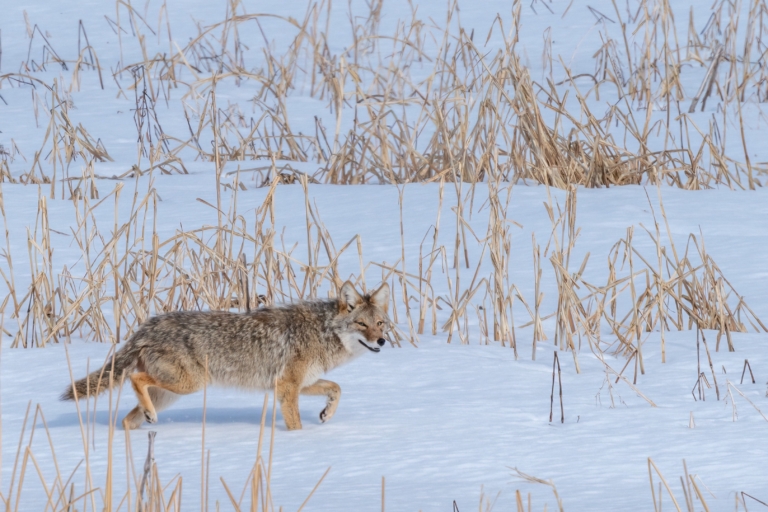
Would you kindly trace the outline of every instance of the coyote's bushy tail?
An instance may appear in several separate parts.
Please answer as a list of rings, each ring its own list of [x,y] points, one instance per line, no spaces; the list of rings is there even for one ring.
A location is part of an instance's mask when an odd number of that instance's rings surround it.
[[[113,367],[112,358],[109,359],[104,367],[93,372],[84,378],[76,381],[74,385],[70,385],[60,397],[61,400],[72,400],[84,398],[88,396],[94,396],[104,392],[115,386],[119,386],[122,381],[124,373],[126,378],[128,374],[136,367],[137,359],[137,355],[131,346],[125,346],[114,355],[114,377],[110,380],[110,375]]]

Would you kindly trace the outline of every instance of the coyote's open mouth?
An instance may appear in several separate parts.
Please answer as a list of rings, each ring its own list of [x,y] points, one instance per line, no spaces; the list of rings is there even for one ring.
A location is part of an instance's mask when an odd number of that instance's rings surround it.
[[[372,347],[367,344],[367,343],[360,339],[358,339],[359,343],[369,350],[376,353],[380,352],[380,348],[378,347]]]

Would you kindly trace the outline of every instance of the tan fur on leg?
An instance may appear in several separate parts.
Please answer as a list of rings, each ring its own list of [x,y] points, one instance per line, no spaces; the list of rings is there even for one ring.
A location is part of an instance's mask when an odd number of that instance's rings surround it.
[[[337,383],[322,379],[320,379],[313,384],[305,387],[301,390],[301,394],[308,395],[323,395],[327,397],[326,407],[321,411],[320,416],[321,422],[325,422],[331,419],[337,408],[341,392],[341,388]]]
[[[145,372],[132,373],[130,376],[131,383],[139,401],[139,407],[142,411],[147,422],[154,423],[157,421],[157,414],[147,389],[148,387],[157,385],[155,379]]]
[[[203,388],[204,386],[204,382],[200,380],[196,380],[192,377],[184,373],[174,376],[175,380],[172,382],[155,378],[155,386],[174,394],[181,395],[191,394]]]
[[[144,372],[131,374],[130,378],[132,386],[139,400],[139,405],[130,412],[123,420],[123,427],[128,430],[140,427],[146,419],[150,424],[157,422],[157,412],[166,408],[178,399],[180,394],[187,394],[197,390],[197,386],[193,385],[189,379],[184,379],[180,382],[172,385],[159,382],[155,378]]]
[[[307,362],[300,358],[295,358],[286,365],[282,375],[276,380],[276,392],[277,398],[280,404],[287,430],[297,430],[302,428],[298,403],[301,384],[304,380],[307,369]]]
[[[294,382],[278,379],[276,387],[276,393],[287,430],[298,430],[302,428],[298,404],[299,388]]]

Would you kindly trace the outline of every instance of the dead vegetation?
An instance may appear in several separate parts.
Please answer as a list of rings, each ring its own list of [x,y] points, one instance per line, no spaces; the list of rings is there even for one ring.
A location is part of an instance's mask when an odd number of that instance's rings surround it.
[[[551,34],[545,38],[543,80],[537,83],[522,62],[519,43],[522,2],[514,2],[511,22],[498,16],[486,35],[461,27],[456,4],[451,3],[443,26],[420,18],[416,8],[389,33],[380,33],[381,4],[371,3],[366,13],[352,15],[350,45],[334,52],[329,46],[330,1],[310,2],[305,12],[297,18],[247,12],[243,3],[230,2],[226,18],[203,27],[182,49],[173,41],[168,9],[160,5],[155,29],[130,3],[116,2],[116,19],[107,18],[119,38],[122,60],[113,73],[119,96],[134,99],[138,139],[137,167],[142,173],[158,167],[167,172],[184,172],[183,161],[277,160],[316,163],[315,181],[336,184],[424,182],[439,180],[486,181],[491,170],[509,182],[531,180],[564,189],[571,185],[594,187],[658,182],[693,190],[720,186],[750,190],[760,185],[765,165],[751,161],[744,135],[743,104],[768,99],[767,72],[762,57],[754,59],[768,25],[763,22],[768,8],[763,0],[753,1],[747,17],[725,0],[717,2],[705,27],[695,26],[692,11],[686,28],[667,2],[640,1],[636,9],[603,14],[593,10],[603,44],[594,55],[594,72],[574,71],[552,52]],[[81,23],[77,60],[64,61],[36,25],[29,29],[30,53],[18,72],[0,75],[0,86],[42,88],[50,91],[44,99],[33,93],[33,102],[46,104],[52,125],[39,153],[50,164],[43,167],[36,157],[27,173],[54,181],[66,177],[56,170],[80,153],[86,163],[109,156],[82,126],[68,126],[61,84],[44,84],[33,75],[55,64],[72,74],[70,92],[79,90],[83,72],[98,71],[100,87],[105,88],[98,57]],[[323,106],[310,132],[295,129],[291,114],[291,98],[305,94]],[[157,102],[177,101],[180,96],[188,132],[169,133],[162,129],[154,107]],[[222,87],[248,88],[255,91],[248,103],[217,104],[216,91]],[[723,147],[731,119],[735,118],[744,153],[728,155]],[[689,69],[707,69],[696,96],[687,98],[682,81]],[[691,114],[708,103],[719,105],[706,127],[698,126]],[[250,48],[240,36],[255,25],[264,37],[262,48]],[[262,24],[268,22],[271,29],[286,32],[289,42],[276,48]],[[593,99],[600,101],[601,94],[612,102],[605,112],[595,112]],[[129,61],[125,55],[142,55],[143,61]],[[160,39],[163,31],[168,40],[165,52]],[[677,38],[687,32],[685,43]]]
[[[237,178],[228,212],[199,198],[202,207],[214,209],[218,213],[219,225],[178,232],[169,239],[161,239],[156,231],[158,195],[151,188],[144,196],[135,182],[131,212],[126,222],[118,223],[117,210],[125,187],[122,182],[102,198],[86,193],[73,195],[72,201],[76,209],[76,224],[67,235],[80,250],[84,267],[82,276],[75,276],[66,268],[54,270],[46,196],[40,195],[35,229],[29,235],[29,272],[32,277],[31,287],[23,293],[16,292],[12,259],[8,257],[8,272],[0,269],[10,292],[4,305],[19,325],[12,346],[42,346],[74,336],[115,343],[125,339],[151,314],[179,310],[210,309],[220,310],[235,309],[243,311],[267,304],[317,297],[321,288],[333,288],[347,278],[338,274],[337,261],[342,252],[357,250],[362,265],[362,247],[356,236],[337,249],[314,208],[306,201],[306,225],[309,247],[305,260],[293,253],[295,248],[286,248],[274,225],[273,194],[281,179],[275,177],[266,198],[256,213],[254,227],[237,209]],[[111,233],[101,232],[98,219],[102,211],[114,208],[115,212]],[[83,175],[84,190],[96,190],[93,176]],[[393,279],[394,269],[382,269],[382,280]],[[108,322],[103,313],[104,309],[112,309],[113,319]],[[360,275],[364,275],[366,268],[361,266]]]

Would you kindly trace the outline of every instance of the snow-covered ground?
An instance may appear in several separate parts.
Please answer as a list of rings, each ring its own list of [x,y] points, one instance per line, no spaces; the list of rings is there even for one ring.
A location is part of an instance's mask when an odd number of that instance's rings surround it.
[[[274,504],[297,510],[327,468],[331,468],[304,510],[380,510],[383,476],[387,510],[435,510],[473,510],[484,495],[496,510],[515,510],[515,490],[532,494],[533,510],[557,508],[551,488],[522,481],[513,469],[553,482],[566,510],[649,510],[653,507],[648,460],[653,459],[684,510],[683,459],[711,510],[730,510],[743,491],[768,503],[768,451],[761,442],[768,430],[766,333],[734,333],[735,352],[713,351],[717,332],[706,331],[720,395],[709,384],[704,402],[693,399],[698,365],[696,331],[666,332],[666,363],[662,364],[660,332],[643,333],[644,375],[637,375],[636,390],[609,373],[584,339],[577,353],[582,373],[576,374],[572,353],[559,351],[565,421],[560,424],[557,385],[554,397],[554,421],[549,422],[555,318],[543,321],[548,340],[540,343],[532,361],[530,317],[519,301],[514,306],[518,354],[496,343],[484,344],[475,314],[469,319],[470,345],[446,344],[446,333],[419,335],[418,346],[389,347],[336,370],[330,376],[343,390],[339,411],[328,424],[319,424],[320,398],[301,397],[302,432],[287,432],[277,414],[271,482]],[[70,115],[103,143],[115,161],[95,164],[96,175],[120,175],[137,163],[133,94],[121,93],[109,70],[142,58],[133,36],[123,33],[123,59],[109,21],[126,8],[81,1],[74,5],[37,1],[5,6],[0,24],[2,48],[1,74],[16,73],[27,58],[30,29],[35,23],[64,60],[76,60],[77,23],[81,18],[105,71],[103,91],[95,71],[81,72],[81,91],[72,90]],[[203,446],[203,393],[187,396],[160,414],[154,455],[162,482],[183,476],[183,509],[199,507],[203,449],[210,450],[209,508],[231,509],[221,476],[238,499],[255,460],[264,395],[233,390],[208,389]],[[73,338],[71,344],[50,344],[45,348],[11,349],[5,336],[0,357],[0,395],[2,403],[2,470],[0,492],[17,496],[21,467],[13,468],[28,402],[44,411],[60,474],[66,479],[86,455],[75,405],[57,401],[72,373],[76,379],[103,362],[111,346]],[[674,244],[680,251],[691,233],[706,243],[706,251],[760,319],[768,320],[768,273],[763,255],[768,243],[768,200],[765,189],[685,191],[664,186],[660,191]],[[440,184],[366,186],[309,185],[308,198],[338,247],[360,234],[365,262],[397,262],[404,251],[406,271],[416,274],[421,243],[438,218]],[[654,262],[656,247],[641,228],[662,220],[657,187],[629,186],[579,190],[576,223],[581,230],[571,257],[572,267],[590,253],[584,281],[605,283],[609,249],[634,226],[636,250]],[[152,186],[161,198],[146,225],[156,224],[160,239],[218,222],[215,210],[196,200],[217,203],[214,163],[185,160],[189,174],[159,174],[126,180],[117,216],[125,221],[135,186],[141,196]],[[542,76],[542,33],[552,26],[552,48],[576,71],[593,72],[592,56],[608,23],[595,24],[596,14],[579,1],[568,7],[536,2],[522,7],[520,48],[535,80]],[[507,218],[514,222],[508,277],[530,305],[535,299],[531,234],[544,249],[553,228],[543,203],[565,205],[565,192],[530,183],[512,185]],[[10,152],[14,142],[23,153],[8,163],[16,177],[29,169],[47,128],[44,90],[31,98],[30,87],[6,80],[0,90],[0,143]],[[48,195],[50,187],[2,183],[3,203],[16,287],[25,290],[30,284],[27,235],[35,230],[40,195]],[[57,199],[47,201],[54,269],[82,270],[82,252],[72,240],[77,217],[71,200],[62,198],[57,184]],[[300,185],[278,185],[274,198],[274,228],[296,255],[306,254],[306,197]],[[97,508],[101,508],[108,456],[108,397],[102,396],[87,422],[90,433],[88,458]],[[225,7],[211,2],[167,2],[173,38],[181,47],[201,26],[223,18]],[[449,296],[457,200],[454,184],[444,185],[439,245],[448,248],[448,268],[436,262],[432,284],[438,296]],[[290,119],[309,134],[317,114],[331,127],[337,123],[326,99],[310,98],[306,88],[291,93]],[[476,41],[482,42],[498,11],[509,29],[510,3],[461,4],[461,26],[477,28]],[[488,186],[482,183],[462,188],[467,225],[482,239],[488,230]],[[759,103],[744,109],[746,139],[753,163],[768,160]],[[268,193],[259,179],[242,178],[236,210],[249,221]],[[118,429],[113,442],[114,507],[123,498],[128,480],[124,434]],[[183,135],[189,130],[175,91],[169,103],[158,99],[157,111],[166,133]],[[46,502],[32,462],[26,466],[19,510],[41,510]],[[57,471],[39,421],[31,450],[49,487]],[[470,282],[478,266],[483,278],[492,272],[487,253],[469,236],[469,268],[460,269],[462,282]],[[557,308],[556,280],[547,256],[542,263],[543,316]],[[30,75],[68,89],[72,74],[51,64]],[[410,8],[386,3],[379,33],[391,33]],[[147,427],[130,433],[134,466],[140,474],[146,452]],[[254,91],[224,84],[218,101],[247,104]],[[263,19],[262,28],[277,49],[292,38],[277,22]],[[727,150],[736,161],[744,157],[737,121],[729,119]],[[248,5],[248,10],[303,17],[305,6]],[[704,67],[684,69],[683,82],[690,99],[706,71]],[[418,6],[419,17],[444,22],[446,8],[443,2]],[[104,234],[114,225],[115,205],[103,204],[95,220]],[[358,254],[349,252],[338,260],[341,274],[359,273]],[[170,52],[164,18],[160,36],[146,35],[149,47]],[[720,112],[715,101],[691,117],[704,126]],[[347,3],[332,3],[334,27],[349,23]],[[337,52],[348,45],[351,30],[345,25],[328,43]],[[617,96],[606,87],[591,108],[604,110]],[[135,404],[128,386],[120,398],[119,419]],[[627,359],[605,352],[605,363],[619,372]],[[242,36],[255,49],[263,40],[258,26]],[[82,464],[71,478],[80,494],[87,478]],[[156,29],[160,6],[149,2],[147,22]],[[681,34],[690,3],[674,7]],[[365,277],[369,287],[380,281],[380,269],[370,266]],[[226,171],[269,164],[229,161]],[[695,23],[703,27],[710,14],[696,4]],[[112,180],[98,180],[102,198],[116,185]],[[317,162],[290,163],[299,170],[314,173]],[[13,335],[18,326],[6,308],[4,325]],[[611,2],[596,2],[592,7],[613,17]],[[402,301],[395,301],[402,330],[407,332]],[[221,192],[225,212],[233,201],[231,188]],[[747,358],[757,383],[740,374]],[[42,38],[37,32],[31,48],[41,56]],[[355,112],[347,107],[342,122],[348,128]],[[71,165],[69,175],[81,176],[81,160]],[[701,369],[712,379],[702,348]],[[265,436],[271,436],[271,401]],[[27,423],[22,446],[28,446],[30,427]],[[664,490],[663,508],[674,507]],[[498,39],[490,40],[487,51],[498,49]],[[448,318],[445,310],[439,312],[438,327]],[[604,327],[603,341],[611,342],[612,333]],[[662,225],[662,244],[671,247]],[[658,502],[658,474],[652,474]],[[652,120],[667,118],[661,110]],[[632,381],[632,364],[625,373]]]
[[[318,423],[322,400],[303,397],[300,402],[304,431],[287,433],[278,412],[272,483],[275,503],[296,510],[329,465],[332,469],[310,501],[310,510],[379,510],[381,477],[386,477],[386,502],[389,509],[445,510],[456,500],[460,509],[477,506],[482,487],[489,497],[501,491],[496,511],[513,508],[516,488],[533,494],[537,509],[555,504],[550,491],[513,479],[511,467],[554,482],[567,510],[646,510],[651,507],[647,458],[652,458],[682,501],[678,476],[683,474],[682,459],[716,497],[717,509],[732,505],[735,491],[764,497],[767,476],[762,440],[768,421],[732,389],[738,415],[735,422],[727,385],[729,380],[766,413],[765,334],[735,334],[736,353],[723,350],[712,354],[722,400],[717,402],[714,389],[705,389],[706,401],[695,401],[691,393],[697,374],[696,331],[667,333],[667,364],[661,364],[659,333],[652,333],[644,343],[645,376],[638,376],[637,388],[658,407],[652,407],[621,380],[618,385],[584,343],[579,355],[582,373],[577,376],[570,353],[561,352],[565,422],[560,425],[556,386],[554,421],[549,422],[552,363],[552,341],[540,343],[536,361],[530,361],[531,328],[517,329],[520,357],[516,361],[512,350],[494,345],[446,345],[444,335],[420,337],[419,347],[388,348],[333,371],[330,377],[341,384],[344,393],[338,413],[327,425]],[[689,192],[665,190],[665,205],[673,233],[703,232],[711,255],[760,316],[766,317],[766,276],[759,255],[768,235],[758,220],[765,214],[764,192]],[[79,422],[73,404],[56,400],[69,381],[65,346],[52,344],[43,349],[5,349],[2,355],[3,459],[6,486],[28,400],[41,405],[46,416],[62,474],[67,474],[83,456]],[[208,392],[205,442],[210,454],[210,500],[229,503],[218,477],[240,492],[255,459],[263,395],[213,388]],[[315,186],[309,189],[332,235],[339,240],[360,232],[367,251],[395,259],[399,226],[367,221],[365,216],[398,209],[396,190],[379,187],[360,188]],[[203,395],[188,396],[160,415],[155,455],[162,479],[183,475],[186,504],[199,501]],[[584,227],[578,245],[603,255],[627,226],[648,220],[647,199],[641,187],[579,191],[579,223]],[[545,187],[516,186],[510,214],[524,223],[511,277],[527,295],[532,294],[529,230],[546,233]],[[434,215],[436,186],[409,185],[404,192],[407,240],[417,245]],[[286,239],[301,239],[303,194],[299,186],[278,189],[276,220],[286,227]],[[108,425],[107,397],[100,398],[93,428],[95,446],[89,457],[96,486],[104,476]],[[109,345],[75,341],[67,348],[75,377],[104,362]],[[184,210],[171,200],[161,202],[161,213],[171,227],[184,217],[186,227],[206,220],[192,208]],[[123,496],[124,441],[120,431],[114,440],[116,495]],[[131,432],[135,464],[140,469],[146,450],[146,428]],[[37,433],[35,454],[50,478],[52,471],[45,438]],[[37,201],[35,193],[7,198],[8,209]],[[745,357],[749,360],[758,383],[739,383]],[[120,400],[120,418],[134,405],[129,388]],[[337,201],[360,214],[352,224],[346,213],[333,207]],[[170,187],[175,180],[206,181],[206,176],[166,178]],[[263,189],[240,196],[257,205]],[[619,372],[625,359],[608,357],[608,364]],[[23,503],[40,503],[40,496],[25,492]],[[553,310],[555,297],[545,297],[544,310]],[[484,217],[476,214],[472,222],[482,229]],[[68,222],[63,214],[57,218],[56,230]],[[706,332],[711,347],[717,333]],[[24,484],[34,488],[32,473]]]

